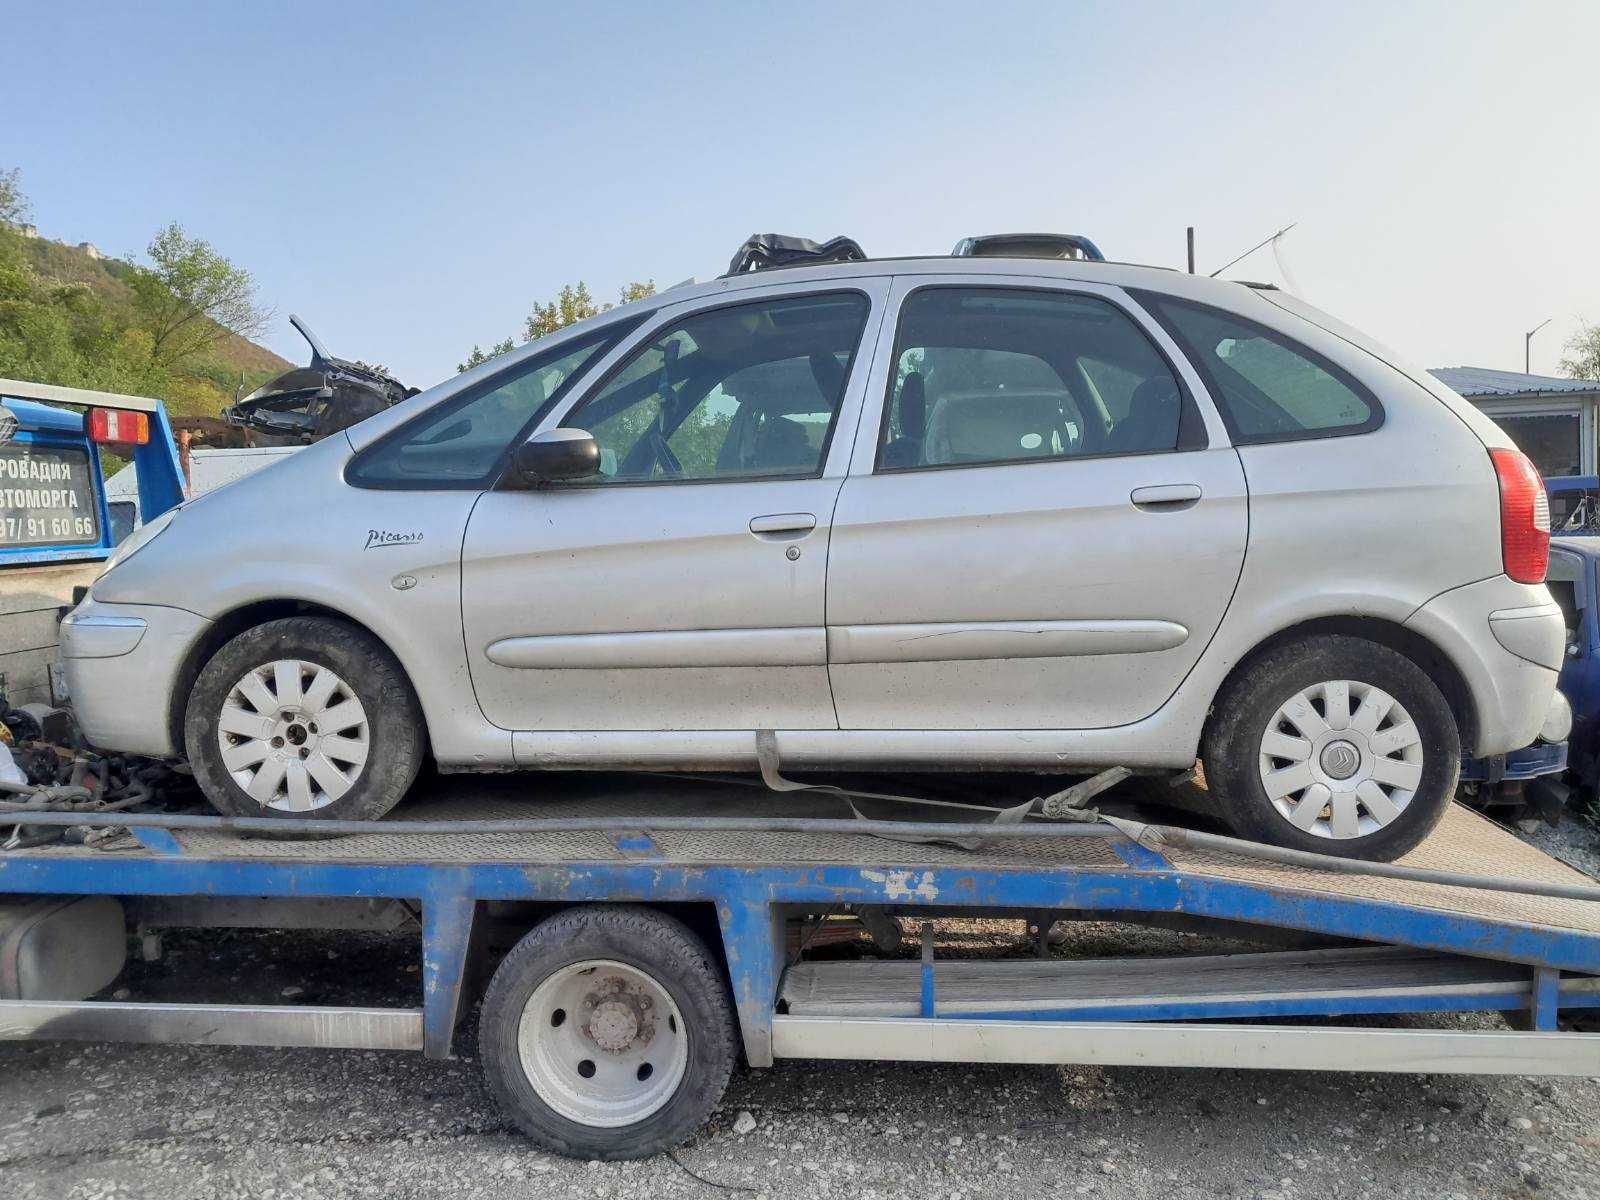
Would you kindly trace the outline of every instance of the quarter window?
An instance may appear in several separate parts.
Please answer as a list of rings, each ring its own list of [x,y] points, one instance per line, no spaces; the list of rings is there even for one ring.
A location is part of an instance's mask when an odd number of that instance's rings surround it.
[[[1270,329],[1223,310],[1149,293],[1136,293],[1192,358],[1209,387],[1236,443],[1267,442],[1365,431],[1381,425],[1382,411],[1375,396],[1347,372],[1315,352]]]
[[[685,318],[635,353],[591,396],[566,417],[562,424],[590,431],[601,449],[601,482],[634,483],[768,477],[802,477],[820,474],[870,305],[859,292],[800,295],[717,308]]]
[[[516,438],[563,394],[577,376],[636,324],[637,320],[614,324],[578,340],[568,340],[457,397],[429,409],[379,443],[351,467],[349,481],[359,486],[402,488],[453,488],[489,486],[497,474],[501,459]]]
[[[886,415],[880,441],[879,468],[885,470],[1056,459],[1078,456],[1173,451],[1178,443],[1184,392],[1169,365],[1138,326],[1116,306],[1092,296],[1025,289],[930,287],[912,293],[902,306]]]

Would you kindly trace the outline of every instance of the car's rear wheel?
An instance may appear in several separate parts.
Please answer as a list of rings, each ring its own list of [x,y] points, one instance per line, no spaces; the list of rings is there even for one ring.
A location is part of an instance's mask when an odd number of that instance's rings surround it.
[[[238,635],[215,653],[199,674],[186,710],[185,742],[196,779],[215,808],[233,815],[284,818],[376,819],[401,800],[421,765],[424,751],[421,712],[399,665],[382,643],[349,623],[326,617],[294,617],[269,622]]]
[[[1455,719],[1441,690],[1419,666],[1394,649],[1352,636],[1324,636],[1273,648],[1233,679],[1217,699],[1202,750],[1208,786],[1221,816],[1243,837],[1304,850],[1370,860],[1393,860],[1420,843],[1441,819],[1456,787],[1461,749]]]
[[[653,910],[623,906],[590,906],[561,912],[526,935],[498,966],[485,997],[480,1024],[479,1049],[489,1083],[503,1111],[539,1145],[561,1154],[611,1160],[644,1157],[678,1145],[700,1129],[723,1094],[736,1057],[736,1032],[726,986],[705,945],[680,921]]]

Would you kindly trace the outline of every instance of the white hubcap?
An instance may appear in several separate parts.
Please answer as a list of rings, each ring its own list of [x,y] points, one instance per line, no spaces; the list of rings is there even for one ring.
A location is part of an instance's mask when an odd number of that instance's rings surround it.
[[[358,781],[370,751],[370,732],[365,711],[353,690],[329,668],[301,660],[280,660],[254,668],[235,684],[223,704],[218,726],[218,737],[224,764],[237,784],[264,807],[291,812],[315,811],[339,799]]]
[[[1397,819],[1413,798],[1423,775],[1423,754],[1419,730],[1403,707],[1383,689],[1357,681],[1339,680],[1320,683],[1302,690],[1281,706],[1269,722],[1260,744],[1259,771],[1268,799],[1290,824],[1312,835],[1334,839],[1351,839],[1377,832]]]
[[[618,1127],[637,1123],[662,1108],[676,1092],[688,1065],[688,1037],[679,1010],[665,989],[646,973],[617,961],[591,960],[561,968],[540,983],[525,1006],[518,1030],[519,1061],[533,1089],[546,1104],[569,1120],[592,1127]]]

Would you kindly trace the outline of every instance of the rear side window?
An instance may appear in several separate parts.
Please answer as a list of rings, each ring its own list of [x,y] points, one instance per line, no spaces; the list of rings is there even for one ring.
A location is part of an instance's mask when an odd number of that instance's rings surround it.
[[[1319,354],[1281,334],[1227,311],[1140,291],[1135,294],[1186,351],[1215,398],[1234,441],[1245,444],[1357,433],[1376,428],[1382,421],[1382,409],[1374,395],[1347,372]]]
[[[1185,405],[1184,390],[1164,357],[1131,319],[1114,305],[1093,296],[1033,289],[934,287],[914,291],[901,307],[890,390],[879,452],[880,471],[1046,460],[1095,455],[1170,452],[1177,449]]]
[[[487,380],[471,390],[427,410],[375,445],[351,466],[346,477],[356,486],[405,489],[487,488],[498,475],[502,459],[519,435],[552,406],[582,372],[644,318],[620,321],[586,337],[565,342]]]

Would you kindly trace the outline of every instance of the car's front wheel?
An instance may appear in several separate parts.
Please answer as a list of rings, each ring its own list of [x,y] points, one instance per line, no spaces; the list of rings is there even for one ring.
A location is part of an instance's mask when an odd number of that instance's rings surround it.
[[[424,744],[421,714],[403,672],[385,646],[359,628],[337,619],[307,616],[274,620],[240,634],[215,652],[198,677],[186,709],[185,742],[196,779],[215,808],[232,815],[289,818],[376,819],[402,799],[422,763]]]
[[[1208,787],[1221,816],[1243,837],[1303,850],[1371,860],[1393,860],[1420,843],[1442,817],[1458,782],[1461,748],[1455,719],[1441,690],[1418,665],[1394,649],[1353,636],[1325,636],[1276,647],[1238,674],[1217,699],[1202,750]]]

